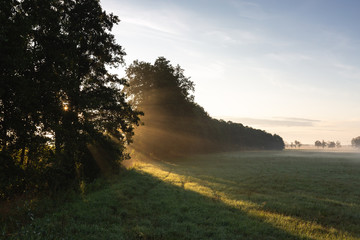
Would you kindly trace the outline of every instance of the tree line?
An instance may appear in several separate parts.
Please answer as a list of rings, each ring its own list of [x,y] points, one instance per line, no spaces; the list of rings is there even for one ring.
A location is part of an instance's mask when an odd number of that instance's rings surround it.
[[[321,148],[319,147],[324,148],[326,147],[331,148],[341,148],[342,146],[341,142],[339,141],[327,141],[321,140],[323,141],[317,140],[316,140],[314,144],[316,147]],[[360,148],[360,136],[355,138],[354,137],[351,141],[351,144],[353,147]],[[287,144],[287,147],[296,148],[298,147],[299,149],[302,145],[303,144],[299,141],[295,140],[296,141],[289,143],[291,144]]]
[[[296,140],[295,141],[290,143],[289,145],[287,142],[286,146],[292,148],[299,148],[303,145],[302,144],[300,141]]]
[[[324,147],[332,148],[336,148],[334,147],[340,148],[342,146],[340,141],[329,141],[325,142],[324,140],[320,141],[320,140],[315,141],[315,147],[319,147],[326,148]],[[351,145],[356,148],[360,148],[360,136],[356,137],[351,140]]]
[[[321,140],[316,140],[314,144],[315,146],[319,148],[319,147],[326,148],[324,147],[333,148],[341,148],[341,146],[342,146],[340,141],[329,141],[325,142],[324,140],[320,141]]]
[[[126,78],[129,84],[124,90],[131,100],[131,104],[139,110],[144,112],[145,116],[142,119],[145,126],[140,126],[135,132],[133,147],[140,151],[157,155],[181,155],[193,153],[199,153],[215,151],[257,149],[271,150],[276,149],[280,150],[284,148],[284,143],[281,137],[277,135],[273,135],[261,130],[251,128],[238,123],[211,118],[207,112],[195,102],[192,94],[194,90],[194,84],[189,78],[184,75],[184,70],[179,66],[173,66],[165,57],[159,57],[153,64],[148,62],[135,61],[126,69]]]

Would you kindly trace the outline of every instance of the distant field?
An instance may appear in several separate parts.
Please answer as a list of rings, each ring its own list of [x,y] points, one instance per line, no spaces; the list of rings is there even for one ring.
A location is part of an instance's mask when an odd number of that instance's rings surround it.
[[[84,196],[80,199],[58,208],[52,213],[35,220],[28,226],[22,229],[14,239],[55,239],[305,239],[309,240],[326,239],[360,239],[360,155],[356,153],[348,153],[286,150],[282,152],[240,152],[194,156],[189,158],[157,162],[136,163],[133,169],[125,173],[114,183],[102,189]]]

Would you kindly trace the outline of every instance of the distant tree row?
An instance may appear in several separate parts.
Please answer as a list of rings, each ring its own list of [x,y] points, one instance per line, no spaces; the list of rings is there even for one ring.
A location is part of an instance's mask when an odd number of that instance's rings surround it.
[[[303,145],[302,144],[300,141],[296,140],[295,141],[290,143],[291,144],[287,144],[287,147],[295,148],[299,148]]]
[[[339,148],[341,147],[341,143],[339,141],[333,142],[335,141],[329,141],[325,142],[324,140],[320,141],[319,140],[315,141],[315,147],[320,147],[324,148],[326,147],[331,148],[335,148],[335,147]],[[352,139],[351,141],[351,145],[354,147],[360,148],[360,136],[357,137]]]
[[[184,76],[184,71],[178,66],[172,66],[168,60],[163,57],[159,57],[154,64],[146,62],[134,61],[126,70],[129,85],[124,89],[130,99],[132,104],[145,113],[145,115],[142,119],[145,126],[139,127],[135,133],[133,147],[138,150],[159,155],[168,154],[182,154],[229,150],[260,149],[284,149],[284,143],[280,136],[267,133],[263,131],[244,126],[239,123],[228,122],[211,118],[203,108],[194,102],[194,98],[192,94],[194,90],[194,84],[189,78]]]
[[[326,148],[324,147],[333,148],[341,148],[341,146],[342,146],[340,141],[335,141],[337,142],[331,141],[327,141],[326,143],[323,139],[322,141],[318,140],[316,141],[315,142],[315,146],[319,148],[319,147]]]

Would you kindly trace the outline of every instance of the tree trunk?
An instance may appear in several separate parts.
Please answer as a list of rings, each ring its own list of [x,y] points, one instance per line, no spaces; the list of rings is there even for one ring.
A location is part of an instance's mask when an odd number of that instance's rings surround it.
[[[21,155],[20,164],[22,167],[24,163],[25,153],[26,148],[24,143],[23,145]]]

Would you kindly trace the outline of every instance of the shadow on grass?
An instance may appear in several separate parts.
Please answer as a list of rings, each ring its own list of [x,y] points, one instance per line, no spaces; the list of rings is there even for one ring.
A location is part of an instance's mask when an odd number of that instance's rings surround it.
[[[133,170],[130,170],[120,177],[118,182],[99,191],[87,195],[84,199],[65,204],[54,212],[40,219],[36,219],[28,226],[20,230],[13,239],[255,239],[296,239],[311,240],[311,238],[296,236],[275,227],[238,209],[229,206],[216,199],[209,198],[158,179],[149,174]]]

